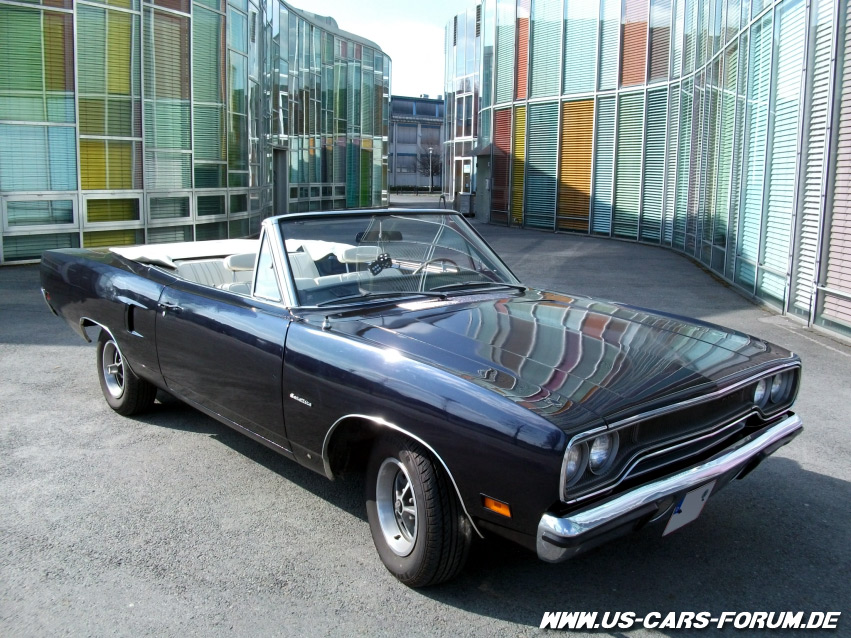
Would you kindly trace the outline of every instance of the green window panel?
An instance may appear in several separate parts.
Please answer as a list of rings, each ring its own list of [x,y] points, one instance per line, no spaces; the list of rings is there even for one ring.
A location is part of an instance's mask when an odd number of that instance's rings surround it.
[[[71,15],[34,9],[4,6],[0,5],[0,120],[74,122],[73,75],[74,60],[71,51],[73,36]]]
[[[748,111],[746,125],[744,179],[740,225],[738,240],[735,280],[744,287],[752,289],[755,284],[755,266],[759,258],[759,244],[762,221],[763,200],[769,108],[771,64],[773,37],[773,14],[769,12],[751,28],[748,94]]]
[[[362,101],[361,109],[362,121],[361,131],[364,136],[372,136],[374,133],[375,111],[375,98],[374,73],[363,72],[363,78]]]
[[[194,165],[194,183],[196,188],[217,188],[228,186],[227,173],[227,168],[225,164],[211,163],[200,163],[196,162]]]
[[[833,15],[834,1],[824,0],[819,2],[815,19],[815,32],[813,44],[812,82],[809,88],[810,104],[804,148],[803,171],[801,177],[803,185],[800,213],[798,248],[792,298],[795,309],[809,317],[812,284],[815,280],[815,264],[818,253],[822,183],[825,170],[824,162],[830,94],[830,72],[831,44],[834,33]]]
[[[671,0],[651,0],[650,7],[650,20],[649,71],[647,76],[649,81],[667,80],[669,73],[670,41]]]
[[[556,166],[558,154],[558,104],[534,104],[529,106],[528,129],[528,139],[526,161],[526,183],[525,224],[531,227],[550,229],[555,229],[555,217],[557,178]]]
[[[147,233],[147,243],[152,244],[183,242],[188,242],[193,240],[193,229],[190,224],[185,226],[177,226],[155,227],[148,228]]]
[[[190,217],[190,207],[189,196],[183,197],[151,197],[149,205],[149,215],[151,220],[176,219]]]
[[[250,236],[250,222],[248,218],[241,218],[243,219],[232,220],[228,222],[228,230],[229,238],[244,238]]]
[[[382,194],[384,181],[386,178],[383,171],[384,166],[383,157],[384,148],[382,140],[375,140],[374,143],[372,165],[372,201],[370,205],[378,207],[382,205]]]
[[[194,109],[194,120],[193,124],[194,138],[194,148],[196,160],[225,161],[227,144],[225,133],[225,111],[223,107],[216,106],[196,105]]]
[[[202,224],[196,224],[195,231],[196,241],[203,241],[221,239],[228,239],[228,227],[227,222],[223,221],[222,222],[218,222]]]
[[[663,227],[662,240],[664,244],[671,245],[673,241],[673,231],[675,211],[676,193],[677,160],[678,150],[680,111],[680,101],[681,93],[679,84],[672,84],[669,91],[668,122],[668,129],[666,147],[666,172],[665,203],[663,211]]]
[[[347,155],[346,169],[346,193],[347,199],[346,203],[347,207],[358,207],[360,204],[359,194],[360,156],[360,140],[354,139],[348,139],[346,151]]]
[[[194,98],[195,102],[215,103],[219,104],[225,102],[224,89],[225,69],[224,36],[224,21],[223,16],[199,7],[195,7],[192,23],[193,33],[193,84]]]
[[[51,234],[44,234],[21,236],[7,236],[3,238],[3,258],[5,262],[32,260],[40,259],[42,254],[46,250],[69,248],[80,248],[79,233],[55,233]]]
[[[196,202],[196,213],[198,217],[216,215],[222,215],[226,213],[225,199],[225,195],[198,195]]]
[[[247,114],[248,110],[247,95],[247,60],[245,56],[230,51],[228,81],[229,79],[229,108],[234,113]]]
[[[600,40],[598,88],[602,90],[611,89],[617,87],[620,62],[619,45],[621,30],[621,0],[602,0],[600,20]]]
[[[248,48],[247,19],[245,15],[231,8],[228,13],[228,45],[232,48],[243,53],[248,53]]]
[[[613,235],[620,237],[638,238],[640,192],[641,188],[642,148],[644,109],[644,94],[621,95],[618,112],[616,166],[615,204],[613,216]]]
[[[512,101],[515,69],[515,56],[514,52],[515,36],[515,4],[513,0],[497,0],[497,12],[496,91],[496,104],[499,104]]]
[[[35,226],[65,224],[73,224],[73,201],[67,200],[13,201],[7,201],[6,219],[9,227],[22,226]]]
[[[736,94],[736,103],[735,126],[733,138],[732,168],[730,190],[730,218],[728,224],[726,276],[730,279],[734,278],[735,263],[739,233],[740,210],[743,178],[742,173],[745,130],[746,98],[748,77],[749,43],[750,30],[746,30],[740,34],[738,50],[738,76]]]
[[[362,147],[361,151],[360,174],[360,183],[359,187],[360,191],[359,204],[362,208],[371,206],[372,188],[373,149]],[[363,140],[363,145],[371,144],[371,140]]]
[[[598,16],[599,8],[598,3],[585,0],[567,0],[565,11],[564,26],[563,94],[569,94],[593,91],[595,87],[597,60],[596,52],[597,48]],[[604,38],[609,35],[604,26]],[[608,64],[608,60],[604,60],[602,64]]]
[[[190,150],[190,114],[188,101],[162,100],[149,100],[145,99],[145,141],[148,148]]]
[[[736,123],[738,66],[738,43],[734,43],[724,52],[724,76],[721,103],[718,170],[715,209],[715,225],[713,239],[713,244],[723,248],[727,248],[727,235],[729,224],[730,193],[735,127]],[[719,270],[724,271],[722,266]]]
[[[592,232],[596,234],[611,234],[612,207],[612,185],[614,165],[614,144],[616,103],[614,97],[606,97],[597,99],[595,151],[593,179],[594,180],[592,202]]]
[[[726,17],[725,42],[731,41],[739,31],[740,27],[741,9],[742,0],[728,0]]]
[[[228,166],[229,170],[248,170],[248,119],[246,115],[231,114],[229,131],[228,132]],[[304,181],[299,179],[294,181]]]
[[[248,211],[248,196],[245,192],[241,194],[234,194],[230,195],[230,215],[234,215],[244,213]]]
[[[786,297],[786,277],[779,274],[787,271],[795,199],[797,151],[799,138],[800,78],[806,44],[805,3],[801,0],[787,0],[781,7],[775,37],[779,44],[776,51],[775,80],[773,87],[774,117],[770,147],[767,201],[765,216],[765,228],[762,239],[762,262],[765,267],[775,272],[762,271],[759,293],[782,303]]]
[[[70,127],[18,125],[10,124],[0,124],[0,191],[77,190],[77,171],[75,137],[75,129]]]
[[[685,4],[686,0],[673,0],[674,4],[673,13],[673,29],[671,41],[671,79],[675,79],[680,78],[683,60],[683,43],[685,24]]]
[[[706,103],[703,98],[704,90],[705,72],[700,72],[695,76],[693,86],[692,121],[689,164],[689,186],[688,191],[684,249],[689,255],[694,255],[697,247],[696,236],[702,180],[701,170],[704,150],[706,145],[705,124],[705,112]]]
[[[560,81],[558,59],[559,59],[562,15],[562,0],[533,0],[531,11],[531,98],[558,95]]]
[[[645,241],[661,242],[663,194],[665,167],[668,92],[667,88],[648,93],[644,155],[644,175],[640,238]]]
[[[717,83],[720,70],[720,57],[710,67],[707,73],[707,81],[704,91],[704,117],[706,136],[701,164],[701,190],[698,209],[698,222],[697,237],[705,243],[699,245],[700,258],[704,263],[709,264],[711,259],[711,245],[713,237],[717,171],[717,152],[718,128],[721,120],[718,116],[719,102],[719,94]]]
[[[191,155],[186,153],[159,151],[145,151],[145,168],[146,188],[153,190],[184,189],[192,187],[192,170]]]
[[[678,248],[684,248],[688,213],[689,185],[689,178],[692,150],[692,126],[693,104],[693,79],[689,78],[682,82],[680,98],[680,110],[677,159],[676,202],[674,213],[673,234],[673,245]]]
[[[698,34],[698,5],[705,0],[683,0],[685,6],[684,10],[685,14],[684,18],[683,47],[684,65],[682,71],[683,75],[694,71],[696,58]]]

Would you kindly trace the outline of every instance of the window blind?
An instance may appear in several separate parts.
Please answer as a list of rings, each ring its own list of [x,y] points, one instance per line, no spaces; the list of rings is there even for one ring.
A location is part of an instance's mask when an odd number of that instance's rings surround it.
[[[644,153],[644,175],[640,238],[645,241],[661,242],[663,191],[665,172],[665,166],[668,90],[666,88],[648,93]]]
[[[526,118],[527,112],[525,106],[515,108],[514,120],[514,129],[512,161],[511,196],[511,215],[514,223],[520,225],[524,223],[523,214],[526,149]]]
[[[644,113],[644,94],[621,95],[618,113],[618,124],[617,135],[615,203],[613,218],[613,234],[620,237],[637,238],[638,234],[642,160],[642,141]]]
[[[594,121],[594,100],[589,100],[562,102],[561,142],[560,155],[558,201],[558,229],[589,232],[589,213],[591,198],[591,176]]]
[[[551,229],[555,229],[556,189],[556,166],[558,150],[558,103],[534,104],[528,107],[528,124],[527,181],[525,209],[525,225],[533,227]]]
[[[532,45],[531,58],[531,98],[557,95],[559,91],[559,67],[558,62],[560,50],[562,0],[533,0],[531,18]]]
[[[616,103],[614,97],[597,98],[596,130],[594,168],[594,181],[592,205],[592,231],[597,234],[611,234],[612,205],[612,187],[614,164],[614,144]]]

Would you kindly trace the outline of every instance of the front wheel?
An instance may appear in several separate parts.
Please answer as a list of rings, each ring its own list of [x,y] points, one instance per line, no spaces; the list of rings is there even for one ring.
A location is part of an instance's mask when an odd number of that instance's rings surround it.
[[[149,409],[154,402],[156,395],[156,387],[135,375],[128,363],[124,358],[116,341],[103,329],[98,337],[97,354],[97,366],[101,388],[107,402],[112,409],[122,415],[127,416],[141,413]]]
[[[398,580],[411,587],[421,587],[441,583],[457,575],[466,562],[472,538],[471,526],[442,467],[418,443],[399,437],[380,440],[373,449],[368,466],[366,482],[366,497],[367,513],[374,544],[383,563]]]

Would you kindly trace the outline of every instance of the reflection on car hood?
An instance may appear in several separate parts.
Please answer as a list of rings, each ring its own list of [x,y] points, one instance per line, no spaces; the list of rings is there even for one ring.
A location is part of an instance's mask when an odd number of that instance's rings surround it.
[[[367,339],[437,365],[524,406],[559,425],[566,426],[567,412],[579,405],[592,415],[608,419],[620,418],[664,400],[705,392],[744,369],[786,358],[791,353],[750,336],[707,323],[620,304],[531,290],[513,298],[485,294],[441,301],[427,300],[403,304],[400,312],[364,317],[348,327]]]

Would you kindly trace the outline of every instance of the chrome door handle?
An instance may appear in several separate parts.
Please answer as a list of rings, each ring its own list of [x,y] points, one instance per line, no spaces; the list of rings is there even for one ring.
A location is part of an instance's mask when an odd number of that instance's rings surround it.
[[[163,312],[163,316],[165,316],[166,311],[170,310],[175,312],[179,312],[183,310],[182,306],[174,303],[168,302],[161,302],[157,305]]]

